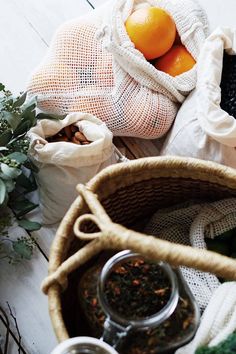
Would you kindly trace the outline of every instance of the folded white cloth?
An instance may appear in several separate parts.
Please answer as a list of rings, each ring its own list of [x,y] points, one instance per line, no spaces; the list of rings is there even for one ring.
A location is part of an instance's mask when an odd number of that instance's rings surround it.
[[[178,349],[175,353],[178,354],[194,354],[197,348],[204,345],[211,347],[216,345],[227,338],[236,328],[236,282],[226,282],[219,287],[214,293],[202,317],[200,326],[194,338],[190,343],[183,347]]]

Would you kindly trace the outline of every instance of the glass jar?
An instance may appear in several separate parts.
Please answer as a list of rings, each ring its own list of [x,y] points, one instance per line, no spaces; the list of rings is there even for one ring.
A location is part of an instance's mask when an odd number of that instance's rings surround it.
[[[116,349],[120,354],[138,354],[171,353],[179,347],[185,344],[192,339],[198,327],[200,316],[199,308],[179,270],[171,268],[168,264],[161,262],[157,263],[146,260],[143,256],[123,250],[111,258],[105,263],[98,263],[87,271],[82,277],[78,287],[79,302],[91,329],[92,335],[100,337]],[[126,268],[130,263],[134,262],[135,268]],[[136,307],[132,306],[136,300]],[[123,291],[123,297],[119,298]]]
[[[118,354],[116,350],[106,343],[98,339],[90,337],[76,337],[64,341],[57,346],[52,352],[51,354]]]

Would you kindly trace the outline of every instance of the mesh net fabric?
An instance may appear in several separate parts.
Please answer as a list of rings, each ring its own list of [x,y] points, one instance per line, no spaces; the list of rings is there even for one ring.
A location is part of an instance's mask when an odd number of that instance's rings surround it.
[[[153,138],[161,137],[168,131],[176,115],[178,108],[178,102],[182,102],[186,94],[196,85],[196,71],[192,70],[177,80],[164,73],[158,72],[133,46],[125,30],[124,20],[133,10],[136,3],[131,0],[117,0],[85,16],[66,23],[58,29],[53,39],[47,55],[43,62],[35,71],[28,85],[28,94],[37,96],[39,108],[50,113],[63,114],[71,112],[85,112],[93,114],[105,122],[114,135]],[[173,12],[174,18],[180,28],[187,30],[186,23],[195,25],[194,38],[185,34],[185,36],[192,45],[194,54],[198,53],[198,46],[205,37],[204,31],[195,22],[197,14],[191,0],[177,0],[182,4],[182,8],[173,3],[167,10]],[[186,4],[193,8],[186,21],[178,20],[183,17],[180,13]],[[167,0],[155,0],[151,6],[164,6]],[[200,35],[199,39],[196,34]]]
[[[69,112],[85,112],[93,114],[105,122],[110,130],[116,135],[120,135],[155,138],[167,132],[177,112],[177,105],[161,94],[154,92],[136,82],[113,61],[112,55],[102,48],[102,42],[96,41],[96,34],[97,28],[93,25],[83,24],[76,21],[63,27],[58,33],[54,44],[53,59],[50,55],[50,62],[45,62],[34,75],[30,84],[29,93],[37,95],[39,108],[47,112],[62,114]]]
[[[206,249],[205,237],[210,238],[214,238],[235,227],[236,227],[236,199],[231,198],[211,203],[203,203],[197,204],[191,203],[177,206],[174,208],[161,210],[154,214],[146,226],[145,233],[149,234],[168,241],[181,244],[190,245],[197,248]],[[201,309],[204,310],[208,304],[213,293],[220,285],[218,278],[212,274],[185,267],[180,267],[182,273],[197,301]]]

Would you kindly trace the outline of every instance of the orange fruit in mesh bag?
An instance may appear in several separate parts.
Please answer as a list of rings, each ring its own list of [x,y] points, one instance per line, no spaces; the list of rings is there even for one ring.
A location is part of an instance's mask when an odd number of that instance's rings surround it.
[[[192,56],[183,45],[175,45],[163,56],[155,61],[154,65],[157,69],[166,73],[174,77],[183,73],[189,70],[194,66],[196,62]]]
[[[150,7],[146,8],[141,8],[133,12],[128,18],[125,24],[126,30],[131,40],[134,44],[136,49],[143,53],[143,54],[147,60],[151,60],[161,56],[165,54],[172,46],[174,42],[176,34],[176,27],[174,22],[170,15],[167,12],[160,8],[154,7]]]

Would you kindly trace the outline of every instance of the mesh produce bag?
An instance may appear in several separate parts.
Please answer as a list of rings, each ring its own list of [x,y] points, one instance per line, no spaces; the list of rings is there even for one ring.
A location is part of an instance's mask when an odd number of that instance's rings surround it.
[[[181,38],[182,42],[196,60],[207,33],[207,19],[200,7],[193,0],[149,0],[144,2],[129,0],[119,0],[104,5],[88,15],[66,23],[60,28],[55,35],[46,58],[33,75],[29,84],[28,89],[30,95],[37,95],[39,108],[47,112],[59,114],[82,111],[94,114],[107,124],[108,128],[116,135],[133,136],[147,138],[155,138],[160,137],[166,133],[174,120],[178,107],[178,102],[182,102],[187,94],[196,86],[196,68],[174,78],[163,72],[159,71],[145,59],[141,52],[135,49],[126,32],[124,23],[129,15],[139,6],[156,6],[164,9],[171,14]]]
[[[180,205],[170,209],[159,211],[153,215],[144,232],[172,242],[191,246],[202,249],[206,248],[205,238],[214,238],[236,227],[236,199],[232,198],[210,203],[192,204]],[[184,267],[180,267],[182,273],[197,301],[201,309],[204,310],[208,304],[214,291],[220,286],[220,282],[216,276],[210,273],[203,272],[190,268]]]

